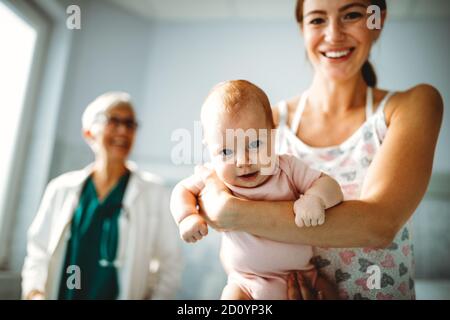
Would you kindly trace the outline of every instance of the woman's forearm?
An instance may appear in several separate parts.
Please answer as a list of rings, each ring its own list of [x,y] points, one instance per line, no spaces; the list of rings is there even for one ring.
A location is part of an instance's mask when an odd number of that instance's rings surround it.
[[[390,244],[397,230],[397,226],[388,219],[383,219],[382,210],[373,204],[362,201],[346,201],[336,206],[326,210],[326,219],[324,224],[320,226],[299,228],[294,222],[293,201],[250,201],[234,198],[230,208],[235,211],[235,230],[244,231],[258,236],[277,241],[291,243],[296,243],[315,246],[336,248],[343,247],[384,247]]]

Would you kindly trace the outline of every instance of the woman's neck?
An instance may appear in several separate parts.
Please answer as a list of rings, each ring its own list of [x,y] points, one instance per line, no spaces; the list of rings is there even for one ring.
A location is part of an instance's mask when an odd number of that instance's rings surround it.
[[[344,82],[333,82],[316,73],[311,86],[309,89],[308,102],[313,105],[315,110],[319,110],[323,113],[333,115],[341,114],[360,106],[364,106],[366,102],[366,90],[367,86],[362,77],[358,75],[351,79]]]
[[[124,175],[127,170],[126,166],[123,162],[113,161],[109,161],[102,159],[96,159],[94,166],[93,174],[93,178],[96,183],[104,186],[107,185],[114,185],[120,178],[120,177]]]

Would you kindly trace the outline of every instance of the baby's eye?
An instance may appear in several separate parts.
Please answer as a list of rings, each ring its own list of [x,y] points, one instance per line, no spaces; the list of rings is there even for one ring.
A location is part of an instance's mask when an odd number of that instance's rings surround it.
[[[249,143],[249,149],[256,149],[260,147],[262,143],[260,140],[255,140],[257,141],[251,141],[253,142]]]
[[[361,18],[363,15],[359,12],[351,12],[346,14],[345,13],[344,20],[355,20]]]
[[[220,153],[222,156],[228,156],[232,154],[232,150],[230,149],[222,149]]]

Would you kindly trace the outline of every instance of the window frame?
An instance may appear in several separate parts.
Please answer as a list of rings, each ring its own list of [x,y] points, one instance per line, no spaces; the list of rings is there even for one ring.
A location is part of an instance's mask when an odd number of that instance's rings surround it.
[[[51,28],[50,19],[36,6],[34,2],[26,1],[0,0],[4,5],[29,24],[36,32],[36,40],[29,75],[26,86],[25,95],[21,114],[19,118],[18,125],[19,130],[15,138],[15,147],[12,153],[13,162],[6,178],[6,183],[8,187],[5,191],[4,197],[5,201],[0,204],[0,270],[8,270],[9,259],[11,250],[11,240],[13,236],[14,228],[14,223],[17,219],[16,215],[20,198],[20,191],[23,180],[28,150],[31,144],[32,124],[35,115],[41,81],[43,77],[44,64],[48,47],[49,35]]]

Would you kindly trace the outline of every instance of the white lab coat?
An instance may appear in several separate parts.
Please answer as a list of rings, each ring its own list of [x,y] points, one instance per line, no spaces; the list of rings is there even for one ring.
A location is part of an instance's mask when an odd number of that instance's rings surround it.
[[[180,282],[182,266],[180,244],[177,230],[169,210],[169,194],[161,185],[159,178],[148,173],[138,171],[133,163],[126,163],[131,173],[124,196],[122,213],[119,218],[119,241],[116,261],[119,285],[119,299],[173,299]],[[44,292],[46,299],[57,299],[68,240],[70,239],[70,228],[72,217],[77,206],[83,184],[92,171],[92,164],[82,170],[66,173],[52,180],[47,187],[37,214],[28,232],[27,254],[22,272],[22,296],[26,297],[29,292],[34,289]]]

